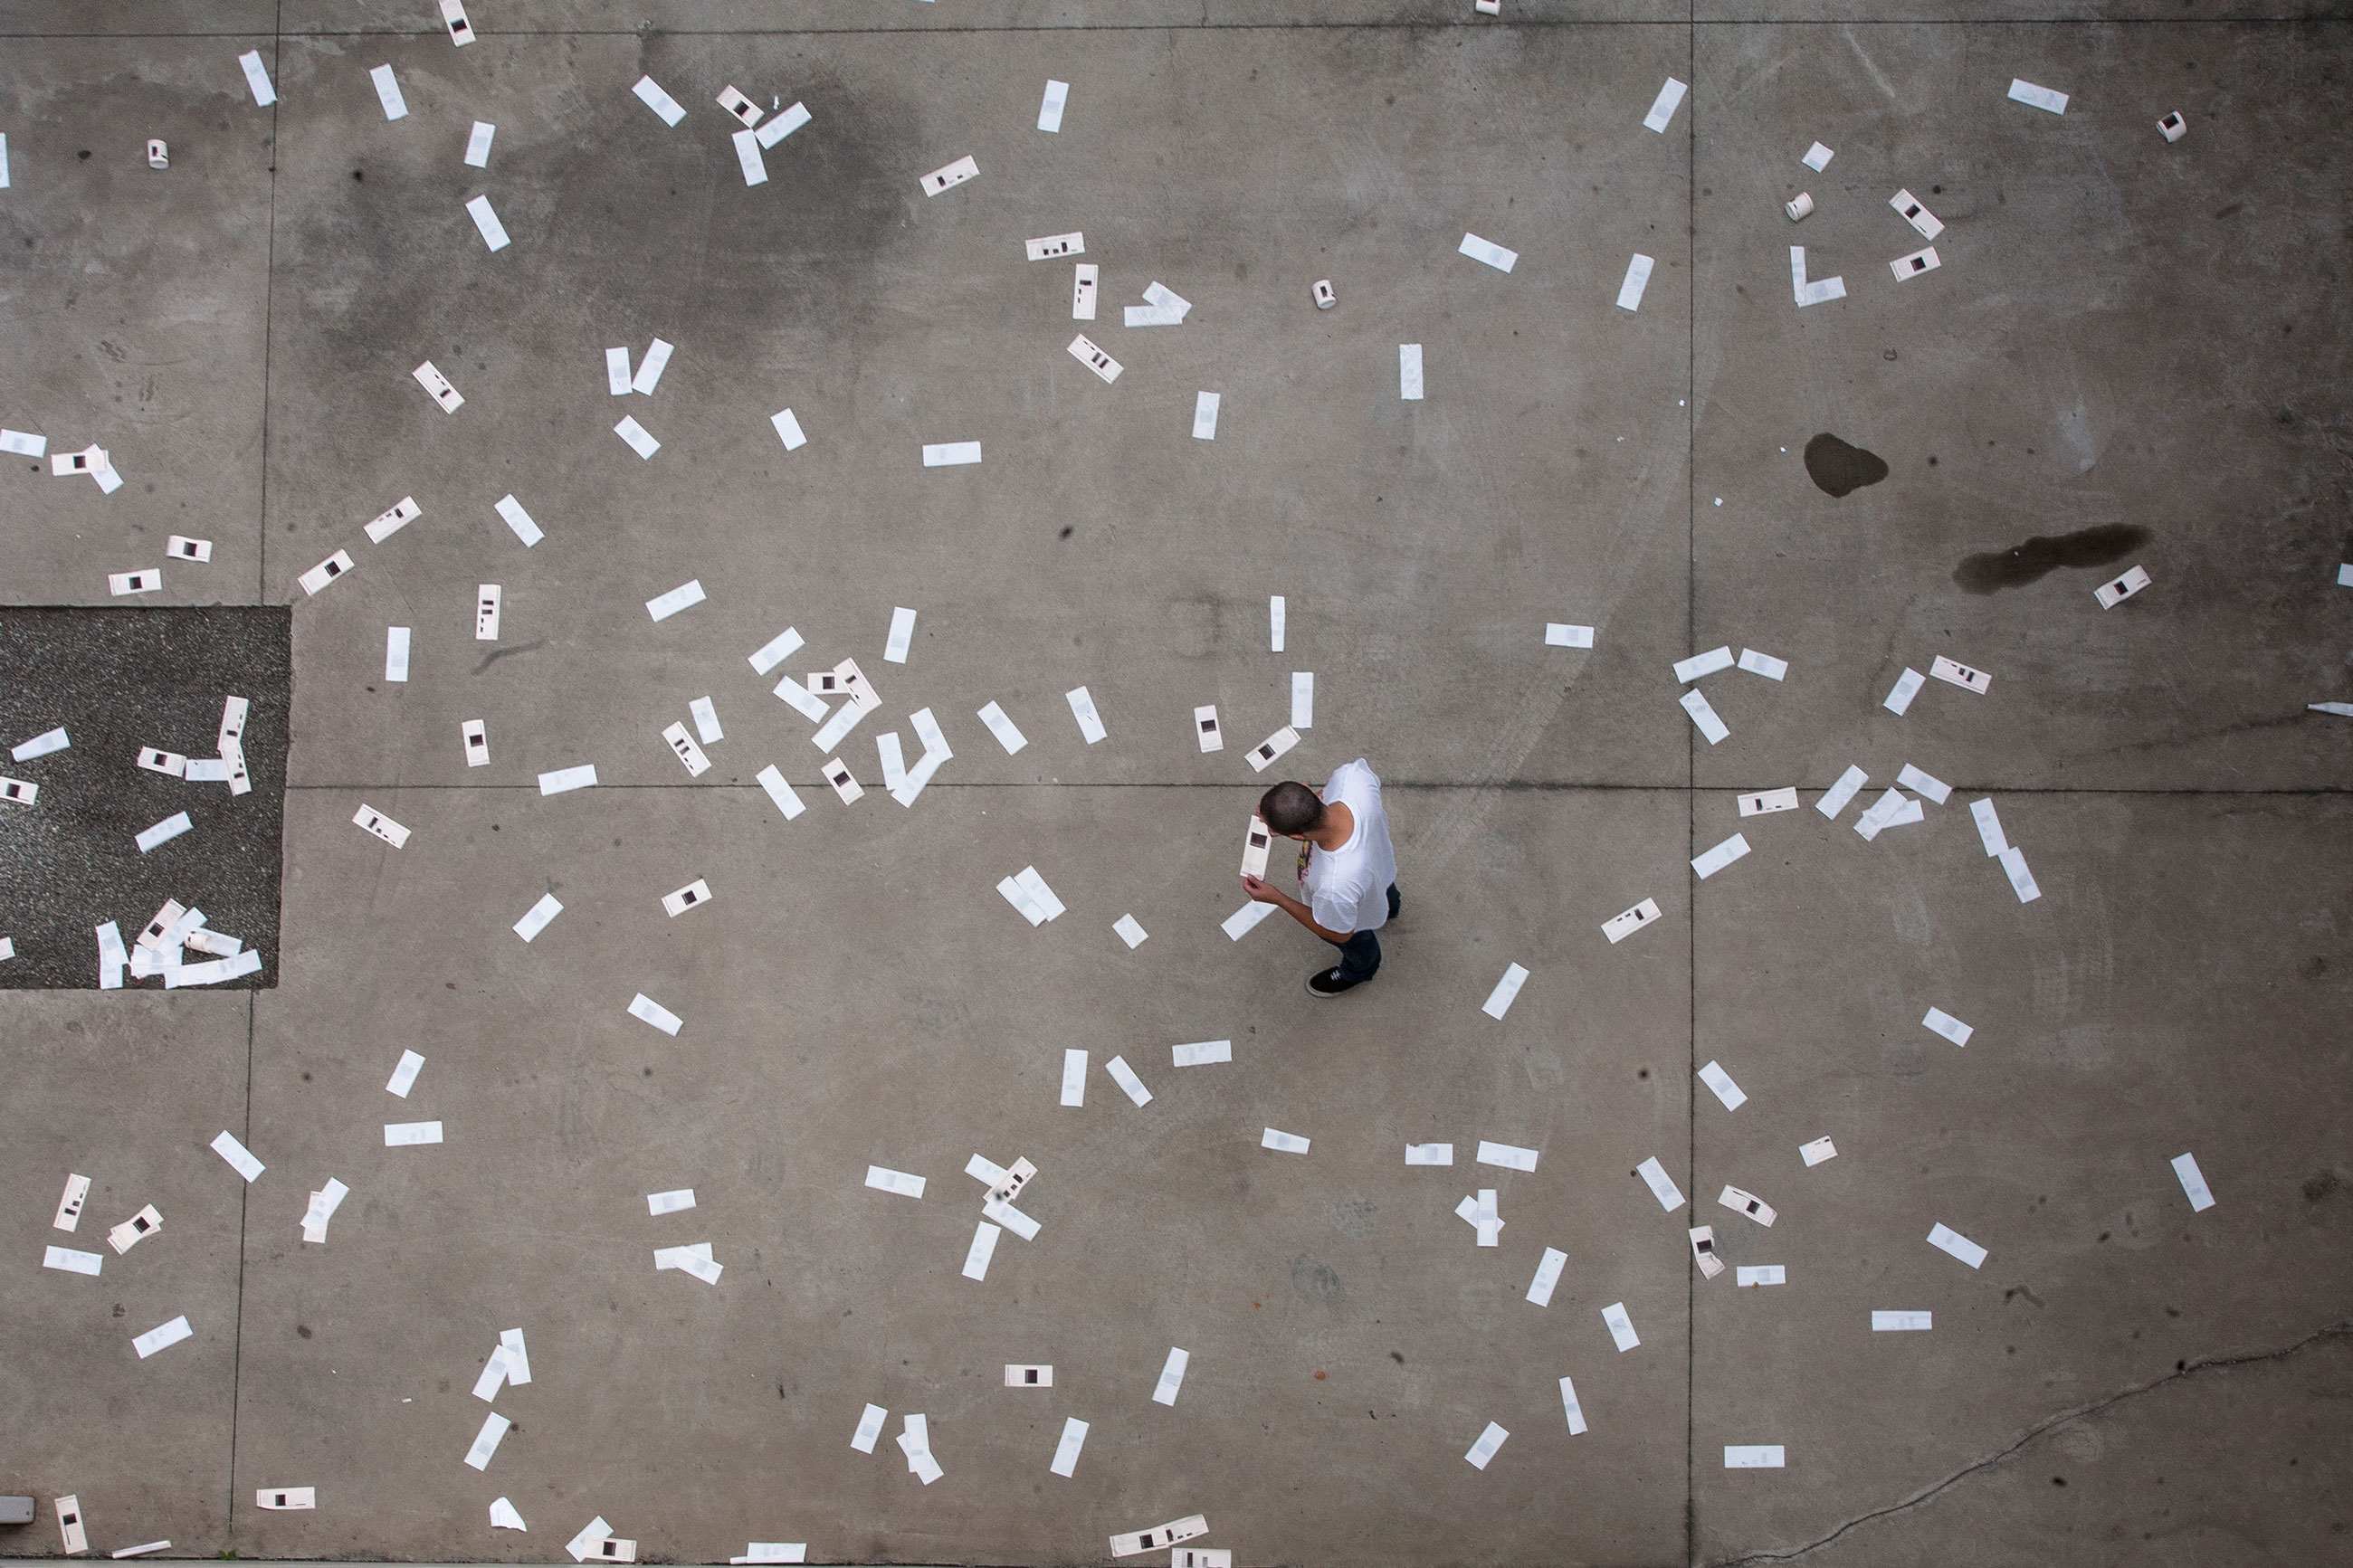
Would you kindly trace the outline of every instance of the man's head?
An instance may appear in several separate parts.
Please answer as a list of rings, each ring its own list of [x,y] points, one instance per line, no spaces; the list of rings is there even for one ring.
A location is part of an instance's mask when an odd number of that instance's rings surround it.
[[[1316,827],[1324,817],[1325,805],[1312,789],[1295,781],[1285,781],[1264,793],[1259,806],[1259,816],[1275,834],[1299,838]]]

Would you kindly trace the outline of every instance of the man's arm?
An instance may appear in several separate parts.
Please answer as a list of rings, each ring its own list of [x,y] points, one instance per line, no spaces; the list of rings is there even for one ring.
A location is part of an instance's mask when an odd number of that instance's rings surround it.
[[[1319,938],[1336,944],[1348,941],[1354,932],[1335,932],[1324,928],[1314,920],[1311,908],[1299,900],[1283,893],[1263,879],[1245,875],[1242,879],[1246,892],[1252,900],[1275,904]]]

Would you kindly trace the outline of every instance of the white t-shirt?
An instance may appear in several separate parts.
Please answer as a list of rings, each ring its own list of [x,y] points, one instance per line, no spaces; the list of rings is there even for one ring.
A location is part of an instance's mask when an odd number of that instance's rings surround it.
[[[1310,858],[1304,883],[1305,900],[1316,922],[1326,930],[1345,933],[1378,930],[1388,919],[1387,890],[1396,880],[1397,869],[1378,777],[1361,758],[1335,771],[1321,795],[1326,804],[1344,804],[1354,816],[1354,833],[1337,850],[1314,849]]]

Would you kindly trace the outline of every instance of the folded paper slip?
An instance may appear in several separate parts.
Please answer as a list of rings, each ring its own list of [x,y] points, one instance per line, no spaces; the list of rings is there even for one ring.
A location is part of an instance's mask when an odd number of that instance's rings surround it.
[[[1110,1537],[1111,1551],[1114,1557],[1133,1556],[1146,1551],[1169,1548],[1208,1533],[1209,1528],[1204,1515],[1195,1514],[1150,1529]]]
[[[1458,248],[1459,253],[1493,268],[1507,274],[1511,272],[1518,258],[1518,253],[1466,231]]]
[[[1794,810],[1800,805],[1797,787],[1792,786],[1781,789],[1738,795],[1736,801],[1740,816],[1745,817]]]

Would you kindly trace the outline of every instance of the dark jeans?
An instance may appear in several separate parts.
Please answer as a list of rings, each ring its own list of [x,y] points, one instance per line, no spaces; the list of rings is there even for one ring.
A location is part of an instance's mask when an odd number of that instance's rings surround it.
[[[1356,932],[1344,942],[1335,944],[1340,955],[1339,967],[1344,980],[1352,984],[1370,980],[1381,964],[1381,952],[1376,931],[1368,930]],[[1395,920],[1398,914],[1402,902],[1397,888],[1393,883],[1388,889],[1388,919]]]

